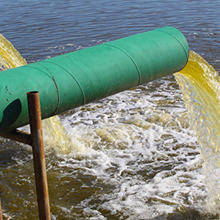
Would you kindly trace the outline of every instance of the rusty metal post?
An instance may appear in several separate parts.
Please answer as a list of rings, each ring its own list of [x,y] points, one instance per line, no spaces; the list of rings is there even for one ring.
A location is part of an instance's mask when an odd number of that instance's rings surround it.
[[[42,125],[41,118],[41,113],[40,104],[39,93],[34,91],[35,92],[31,92],[27,93],[28,103],[30,124],[31,134],[33,153],[35,176],[37,195],[38,204],[39,218],[41,220],[51,220],[50,212],[49,197],[47,180],[46,169],[46,168],[43,139]]]
[[[1,202],[1,198],[0,200],[0,220],[3,220],[2,215]]]
[[[16,141],[26,144],[31,145],[32,147],[31,134],[16,129],[14,130],[13,131],[1,134],[0,135],[1,136],[5,138],[6,138]]]

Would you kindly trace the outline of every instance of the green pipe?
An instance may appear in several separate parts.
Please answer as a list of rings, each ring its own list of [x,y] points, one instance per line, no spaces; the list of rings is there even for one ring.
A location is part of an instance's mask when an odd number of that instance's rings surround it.
[[[103,98],[125,90],[178,71],[182,69],[186,64],[188,60],[188,54],[189,48],[186,40],[180,31],[172,27],[164,27],[158,29],[117,40],[56,57],[35,63],[5,71],[0,73],[0,133],[6,132],[29,123],[27,101],[27,97],[26,93],[32,91],[39,91],[42,115],[43,119]]]

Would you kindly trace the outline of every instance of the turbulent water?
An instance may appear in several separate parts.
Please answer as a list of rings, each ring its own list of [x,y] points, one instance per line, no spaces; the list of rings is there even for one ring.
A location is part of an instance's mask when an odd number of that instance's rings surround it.
[[[198,139],[200,147],[201,155],[204,160],[203,168],[203,172],[206,178],[206,185],[208,192],[209,201],[207,204],[214,212],[220,208],[220,153],[219,149],[220,137],[219,135],[220,131],[220,123],[219,119],[220,113],[220,84],[219,73],[201,57],[197,54],[191,52],[187,66],[179,73],[175,74],[177,80],[180,85],[183,92],[183,97],[192,119],[192,123]]]
[[[52,219],[192,219],[199,218],[208,219],[218,217],[219,199],[219,154],[218,145],[219,89],[219,80],[218,73],[196,53],[190,52],[189,62],[183,70],[175,76],[182,89],[184,99],[189,110],[190,116],[183,105],[181,97],[181,92],[172,76],[140,86],[105,99],[70,111],[58,117],[54,117],[43,121],[50,197],[51,205]],[[5,160],[5,164],[1,169],[1,195],[3,203],[3,215],[12,219],[35,219],[37,215],[36,208],[36,200],[31,151],[27,146],[7,140],[1,139],[1,159]],[[12,68],[16,59],[23,61],[19,65],[25,64],[22,58],[18,58],[19,53],[8,43],[5,48],[10,48],[1,53],[1,69]],[[7,53],[17,54],[17,57],[5,59]],[[199,141],[200,149],[198,147],[197,140]],[[24,126],[24,130],[29,128]]]
[[[1,33],[0,35],[0,70],[4,70],[14,68],[20,66],[28,64],[26,62],[26,61],[14,47]]]
[[[72,1],[18,0],[13,2],[0,0],[0,31],[0,71],[27,63],[13,47],[14,46],[29,63],[116,39],[164,26],[173,26],[179,29],[187,39],[190,49],[198,53],[190,52],[189,62],[181,73],[177,73],[104,99],[98,102],[89,104],[44,121],[44,137],[52,220],[74,219],[85,220],[119,219],[156,220],[210,220],[219,219],[219,164],[219,76],[220,64],[219,42],[220,26],[219,17],[220,1],[164,0],[118,0]],[[32,153],[31,147],[20,143],[0,138],[0,195],[4,219],[38,219]],[[11,41],[13,45],[8,42],[4,37]],[[29,130],[27,125],[23,130]]]

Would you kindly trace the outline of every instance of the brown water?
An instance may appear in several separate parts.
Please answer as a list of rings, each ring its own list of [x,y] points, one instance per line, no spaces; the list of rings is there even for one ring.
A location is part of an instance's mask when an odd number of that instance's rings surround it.
[[[52,219],[218,219],[219,202],[218,155],[218,120],[211,121],[218,116],[218,74],[201,58],[194,53],[183,77],[178,74],[176,76],[184,91],[183,95],[189,109],[190,116],[182,99],[182,93],[172,75],[105,99],[70,111],[60,116],[62,127],[58,118],[52,119],[53,123],[45,122],[45,146]],[[171,25],[180,29],[186,37],[192,50],[198,52],[219,71],[219,37],[220,25],[218,20],[219,2],[201,1],[182,1],[177,3],[171,0],[165,2],[157,1],[105,1],[56,2],[19,0],[13,3],[14,11],[9,2],[3,0],[0,4],[3,9],[0,15],[0,32],[10,40],[28,62],[32,62],[100,43],[166,25]],[[0,143],[0,194],[2,201],[4,219],[38,219],[31,148],[27,146],[1,138]],[[192,70],[201,75],[202,89],[209,99],[204,105],[197,92],[201,90],[194,78],[198,74],[188,75]],[[198,87],[198,91],[193,91],[192,87]],[[203,77],[210,77],[205,82]],[[211,101],[216,104],[210,106]],[[209,107],[204,110],[200,107]],[[2,69],[8,68],[7,64]]]

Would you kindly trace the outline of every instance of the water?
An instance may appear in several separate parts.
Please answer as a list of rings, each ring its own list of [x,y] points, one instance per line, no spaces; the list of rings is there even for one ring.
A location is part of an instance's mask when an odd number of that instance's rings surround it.
[[[191,52],[189,57],[189,61],[186,67],[179,73],[175,74],[177,80],[182,89],[185,102],[190,114],[191,114],[192,123],[196,132],[200,148],[201,155],[204,160],[203,167],[203,172],[206,178],[206,185],[208,192],[208,200],[207,206],[214,211],[215,209],[219,209],[220,175],[219,177],[220,166],[219,168],[220,162],[219,142],[220,144],[219,135],[219,129],[220,127],[218,118],[220,114],[220,93],[219,86],[220,84],[219,73],[211,66],[197,54]]]
[[[192,118],[193,110],[189,114],[182,99],[182,93],[173,75],[164,78],[85,106],[70,111],[59,116],[67,134],[63,136],[60,128],[55,129],[52,143],[49,135],[45,134],[45,145],[52,218],[57,219],[191,219],[219,219],[219,206],[218,195],[213,193],[218,191],[218,139],[217,133],[209,133],[211,129],[194,130],[196,118]],[[219,14],[220,1],[192,1],[184,0],[178,3],[172,0],[164,1],[110,1],[106,0],[98,1],[69,1],[19,0],[12,3],[2,0],[0,4],[1,8],[0,21],[0,33],[6,37],[29,63],[33,62],[100,43],[168,25],[174,26],[183,32],[187,39],[191,50],[195,51],[201,55],[219,72],[220,68],[219,36],[220,30]],[[0,194],[5,219],[37,219],[37,215],[35,188],[31,150],[28,146],[0,138],[0,155]],[[215,144],[207,149],[204,144],[200,149],[198,142],[211,143],[206,137],[212,137],[211,142]],[[204,163],[210,155],[214,155],[215,164]],[[54,141],[55,137],[65,137],[62,141]],[[185,78],[180,76],[179,80],[185,82]],[[216,93],[218,86],[212,86]],[[204,129],[211,125],[205,123]]]

